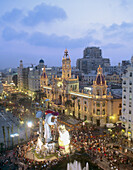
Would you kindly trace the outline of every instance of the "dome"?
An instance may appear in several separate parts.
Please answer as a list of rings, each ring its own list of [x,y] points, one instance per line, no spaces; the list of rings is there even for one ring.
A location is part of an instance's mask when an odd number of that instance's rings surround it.
[[[99,85],[105,85],[105,78],[103,74],[102,73],[102,69],[100,65],[98,69],[97,70],[96,84]]]
[[[42,58],[39,62],[39,63],[43,63],[44,65],[44,60]]]

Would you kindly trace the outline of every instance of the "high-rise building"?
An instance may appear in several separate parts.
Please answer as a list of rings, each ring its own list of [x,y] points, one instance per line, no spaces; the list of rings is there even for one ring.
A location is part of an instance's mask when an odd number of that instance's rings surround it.
[[[127,68],[127,72],[123,75],[122,80],[123,78],[122,89],[123,89],[122,94],[122,116],[123,126],[125,129],[125,133],[127,137],[128,135],[128,139],[133,139],[133,65]]]
[[[3,88],[2,79],[2,73],[0,71],[0,96],[3,92]]]
[[[20,64],[17,70],[18,74],[18,89],[21,90],[23,89],[23,79],[22,74],[23,66],[23,62],[24,61],[20,60]]]
[[[23,68],[22,71],[22,76],[23,86],[23,90],[28,90],[29,89],[28,82],[29,68],[28,66],[27,68]]]
[[[33,68],[33,67],[29,69],[28,81],[29,89],[29,93],[34,94],[34,92],[39,92],[40,90],[40,81],[41,75],[43,71],[44,65],[44,60],[41,59],[39,62],[39,65],[38,65]]]
[[[80,70],[82,70],[85,74],[91,72],[93,70],[98,70],[96,69],[100,66],[98,65],[101,65],[101,67],[110,66],[110,60],[107,58],[102,58],[102,52],[100,48],[98,47],[89,47],[85,48],[85,49],[83,53],[83,58],[77,59],[76,67]]]

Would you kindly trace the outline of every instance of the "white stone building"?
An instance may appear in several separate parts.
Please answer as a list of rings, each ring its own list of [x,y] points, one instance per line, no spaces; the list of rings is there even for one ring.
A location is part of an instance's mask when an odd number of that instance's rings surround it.
[[[38,92],[40,89],[40,80],[41,76],[44,66],[44,62],[42,59],[39,61],[39,65],[33,68],[30,68],[28,78],[29,92],[32,96],[34,93],[34,92]]]
[[[133,65],[127,68],[127,72],[124,74],[122,78],[123,78],[122,89],[123,90],[122,93],[122,115],[121,119],[123,123],[123,127],[125,128],[125,135],[128,136],[128,139],[133,139]]]

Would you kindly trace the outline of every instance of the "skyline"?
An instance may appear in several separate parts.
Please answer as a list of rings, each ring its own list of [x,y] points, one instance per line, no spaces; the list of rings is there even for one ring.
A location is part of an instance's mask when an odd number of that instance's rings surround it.
[[[40,59],[42,58],[47,66],[60,66],[64,51],[67,48],[72,61],[72,65],[76,66],[76,60],[83,57],[83,51],[85,47],[92,46],[100,47],[102,50],[102,54],[103,58],[110,58],[111,64],[116,65],[123,60],[129,60],[133,54],[132,44],[133,42],[133,19],[132,17],[133,13],[132,9],[133,5],[133,1],[129,0],[112,0],[111,2],[108,0],[96,0],[92,1],[88,0],[80,1],[82,0],[67,1],[57,0],[56,2],[52,0],[34,0],[30,1],[22,0],[16,1],[6,0],[0,3],[0,58],[1,56],[0,70],[9,67],[19,67],[19,61],[22,59],[24,63],[29,63],[37,64]]]

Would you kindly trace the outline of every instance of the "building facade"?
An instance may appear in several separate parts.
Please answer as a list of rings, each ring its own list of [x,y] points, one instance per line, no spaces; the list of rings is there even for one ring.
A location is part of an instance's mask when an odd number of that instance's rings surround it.
[[[122,79],[123,79],[122,88],[123,92],[122,90],[122,117],[123,127],[125,128],[125,132],[126,136],[128,136],[129,139],[133,138],[133,66],[131,66],[127,68],[127,72],[123,75]]]
[[[64,114],[69,114],[83,120],[87,120],[92,123],[97,125],[98,126],[105,126],[107,122],[108,123],[114,123],[118,121],[120,116],[121,110],[120,106],[122,102],[121,99],[114,99],[111,93],[107,94],[107,87],[106,83],[105,78],[102,72],[102,68],[99,66],[97,70],[97,74],[96,78],[93,82],[92,88],[93,88],[92,92],[91,94],[89,90],[88,93],[80,92],[79,91],[79,82],[78,77],[76,78],[71,76],[71,60],[67,50],[65,50],[64,55],[62,61],[62,76],[60,77],[54,77],[53,75],[53,79],[52,84],[48,85],[47,83],[47,79],[48,79],[44,71],[42,76],[41,77],[41,87],[42,91],[46,94],[46,98],[50,99],[51,106],[54,110],[62,112]]]
[[[18,68],[17,67],[18,79],[18,88],[19,90],[23,90],[23,78],[22,74],[23,66],[23,62],[24,61],[20,60],[20,64]]]
[[[102,58],[102,52],[100,48],[98,47],[89,47],[85,48],[85,49],[83,53],[83,58],[77,59],[76,67],[80,70],[81,70],[86,74],[87,74],[93,70],[97,70],[97,69],[100,64],[103,67],[107,66],[106,67],[110,66],[110,60],[107,58]]]

